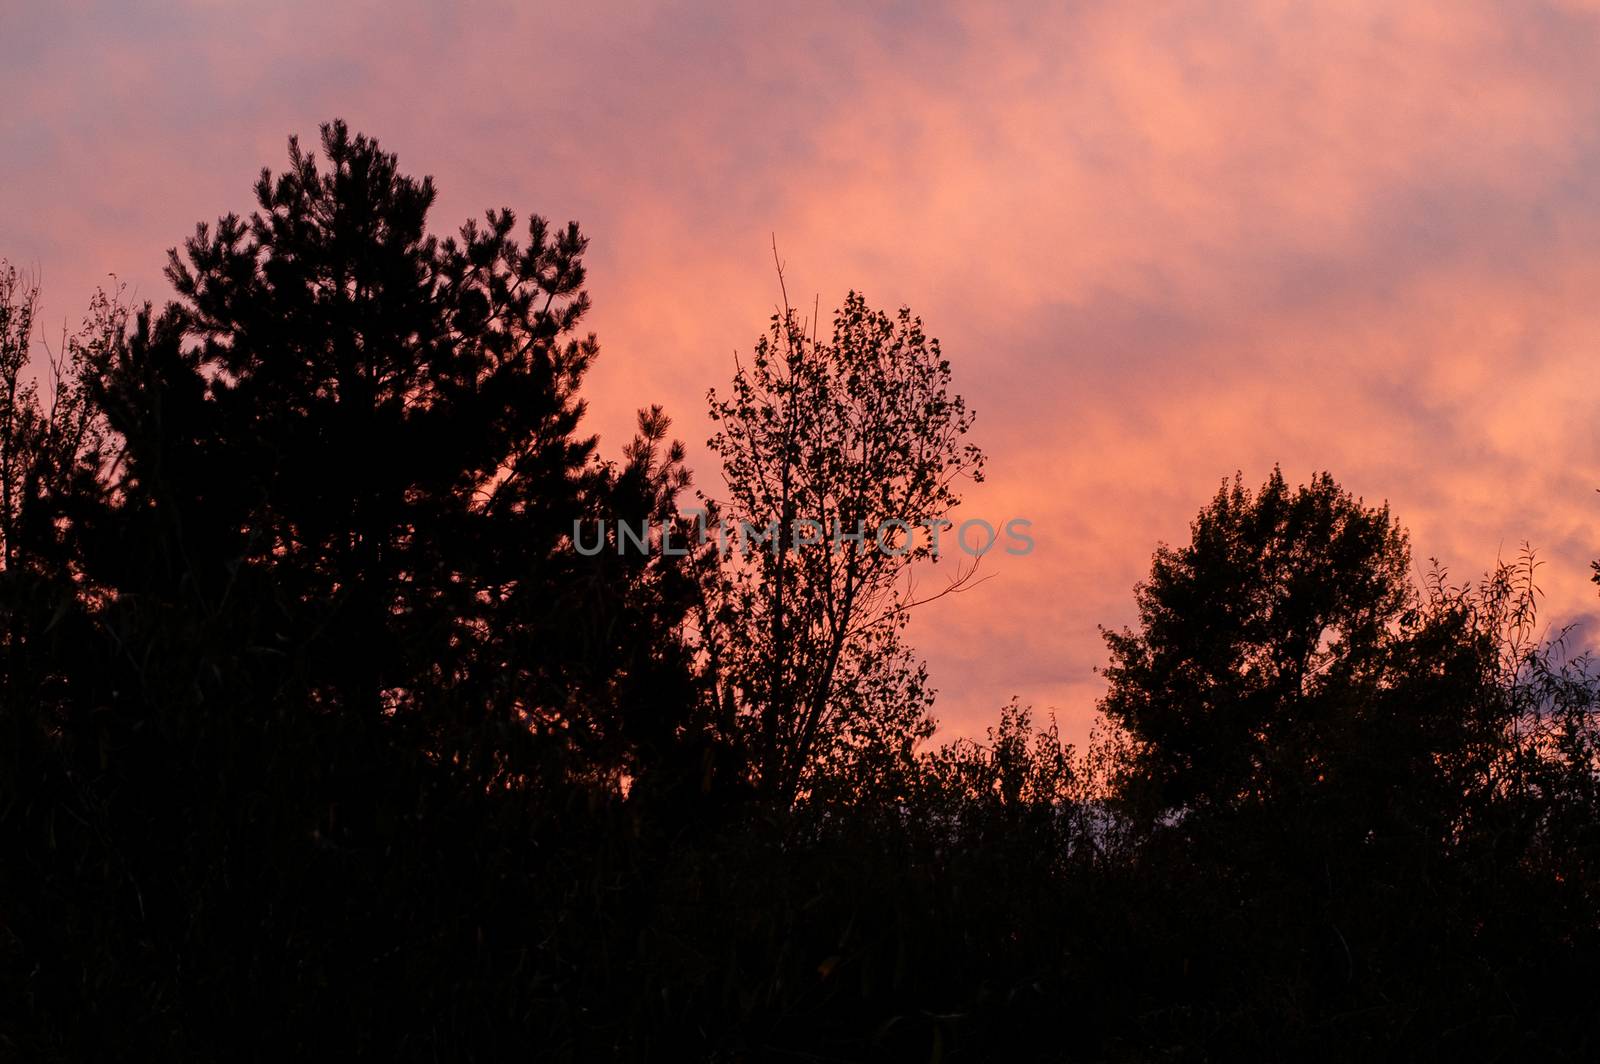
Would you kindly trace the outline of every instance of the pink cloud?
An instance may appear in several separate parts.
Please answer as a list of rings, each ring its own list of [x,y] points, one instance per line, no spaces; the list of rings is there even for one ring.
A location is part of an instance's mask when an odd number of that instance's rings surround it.
[[[284,136],[340,114],[440,181],[439,229],[500,203],[582,221],[593,236],[594,323],[605,349],[590,386],[595,425],[614,446],[640,403],[664,401],[692,444],[705,439],[704,396],[760,331],[776,295],[767,242],[777,232],[794,291],[829,308],[852,286],[882,304],[910,303],[945,342],[992,456],[990,481],[969,495],[970,515],[1033,518],[1038,552],[992,563],[994,579],[916,621],[951,731],[978,732],[1011,693],[1061,712],[1081,738],[1097,690],[1098,623],[1123,624],[1156,540],[1181,540],[1193,513],[1235,468],[1258,481],[1276,460],[1294,477],[1327,467],[1358,493],[1392,502],[1422,558],[1436,553],[1464,577],[1527,538],[1548,551],[1544,583],[1553,617],[1594,614],[1587,574],[1600,473],[1593,367],[1599,333],[1600,213],[1588,186],[1600,156],[1600,22],[1594,4],[1320,5],[1260,3],[1015,7],[971,15],[959,6],[606,4],[550,11],[509,3],[59,5],[10,16],[0,55],[10,105],[0,120],[0,253],[44,268],[49,313],[70,316],[110,269],[157,298],[163,253],[201,219],[244,208],[255,171],[281,161]],[[696,445],[699,481],[714,492],[718,475]]]

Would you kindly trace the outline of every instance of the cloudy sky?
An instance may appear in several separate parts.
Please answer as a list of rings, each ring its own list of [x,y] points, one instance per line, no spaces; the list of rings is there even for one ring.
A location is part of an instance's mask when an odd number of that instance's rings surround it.
[[[1325,468],[1368,501],[1387,500],[1410,531],[1419,564],[1434,555],[1466,578],[1530,541],[1541,551],[1548,618],[1600,628],[1588,567],[1600,538],[1600,3],[1265,2],[965,5],[936,3],[499,3],[0,0],[0,255],[41,275],[50,320],[76,322],[91,290],[115,273],[137,297],[164,300],[163,255],[201,220],[251,208],[250,184],[263,165],[281,166],[287,136],[341,116],[440,184],[437,231],[497,205],[580,221],[591,237],[592,320],[604,352],[589,384],[593,427],[616,452],[640,404],[666,403],[711,494],[720,480],[705,456],[705,396],[760,333],[777,295],[769,242],[776,233],[793,292],[831,307],[852,287],[882,306],[909,304],[944,343],[990,459],[989,482],[969,492],[963,516],[1034,521],[1035,554],[985,562],[993,580],[926,608],[911,633],[930,661],[948,731],[978,733],[1014,693],[1084,735],[1099,690],[1100,624],[1123,625],[1156,542],[1183,540],[1193,514],[1236,469],[1258,484],[1278,462],[1293,481]]]

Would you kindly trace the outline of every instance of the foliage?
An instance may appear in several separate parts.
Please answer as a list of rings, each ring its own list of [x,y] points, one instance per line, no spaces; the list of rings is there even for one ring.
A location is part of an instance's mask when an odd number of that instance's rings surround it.
[[[719,428],[709,446],[721,458],[728,500],[712,510],[749,546],[749,529],[766,536],[707,581],[711,608],[706,630],[719,698],[737,706],[754,752],[761,788],[787,806],[800,794],[842,783],[846,793],[869,787],[891,791],[910,765],[912,748],[933,731],[928,676],[902,639],[915,598],[911,567],[938,556],[937,527],[959,500],[956,484],[961,477],[982,478],[983,455],[964,441],[973,419],[961,397],[950,393],[951,365],[907,308],[891,317],[852,291],[834,317],[831,339],[819,341],[785,302],[747,364],[739,363],[728,398],[711,393],[711,417]],[[959,590],[971,575],[959,573],[950,587]]]

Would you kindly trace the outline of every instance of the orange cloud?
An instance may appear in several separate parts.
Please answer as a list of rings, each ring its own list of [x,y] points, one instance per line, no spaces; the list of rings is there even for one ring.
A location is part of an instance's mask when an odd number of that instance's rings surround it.
[[[592,285],[604,354],[590,382],[595,425],[615,447],[639,404],[664,401],[691,443],[708,436],[703,396],[762,329],[776,295],[767,242],[776,231],[798,302],[831,308],[850,286],[885,304],[910,303],[945,342],[991,458],[991,481],[969,494],[969,515],[1034,520],[1035,554],[992,561],[994,579],[916,620],[951,731],[978,732],[1011,693],[1060,712],[1081,738],[1097,691],[1098,623],[1123,624],[1156,540],[1178,540],[1222,476],[1330,470],[1356,492],[1393,503],[1421,558],[1437,554],[1465,577],[1527,539],[1546,551],[1545,589],[1552,618],[1596,616],[1588,573],[1600,472],[1593,355],[1600,337],[1600,207],[1588,188],[1600,156],[1600,11],[1594,3],[1454,4],[1447,11],[1381,2],[1009,6],[975,14],[958,4],[810,5],[601,4],[550,11],[508,2],[230,5],[55,5],[9,16],[0,55],[10,105],[0,123],[7,192],[0,202],[0,254],[44,267],[49,311],[67,317],[110,269],[159,298],[161,255],[200,219],[248,207],[248,185],[261,164],[279,165],[284,135],[340,114],[440,181],[439,229],[500,203],[582,221],[593,236]],[[696,446],[699,481],[714,493],[718,474]]]

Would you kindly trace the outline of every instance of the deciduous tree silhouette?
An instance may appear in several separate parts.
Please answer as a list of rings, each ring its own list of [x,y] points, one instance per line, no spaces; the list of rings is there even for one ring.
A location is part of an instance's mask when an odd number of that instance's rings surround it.
[[[1235,479],[1195,518],[1191,544],[1157,550],[1149,580],[1136,589],[1140,628],[1106,633],[1112,657],[1102,711],[1129,730],[1139,748],[1131,770],[1164,809],[1231,806],[1261,800],[1315,780],[1324,771],[1319,762],[1346,714],[1359,711],[1385,682],[1386,651],[1412,603],[1407,542],[1384,509],[1365,507],[1324,475],[1293,491],[1277,470],[1257,494]]]
[[[111,451],[104,419],[93,398],[89,379],[92,362],[123,326],[122,308],[103,294],[94,301],[82,330],[43,352],[35,374],[38,288],[6,261],[0,259],[0,713],[4,718],[0,756],[0,807],[26,810],[48,771],[50,749],[81,690],[92,680],[62,652],[83,640],[90,586],[85,582],[84,541],[104,505],[106,495],[101,479]]]
[[[902,641],[902,631],[917,600],[909,578],[914,565],[936,555],[936,526],[957,502],[960,478],[982,479],[983,455],[964,440],[973,419],[962,398],[950,392],[950,363],[908,309],[889,316],[852,291],[834,316],[832,337],[820,341],[785,301],[747,363],[740,361],[727,399],[711,392],[711,416],[719,428],[709,445],[722,461],[728,500],[716,512],[749,549],[731,560],[710,584],[711,618],[705,629],[719,697],[744,721],[762,789],[782,805],[828,778],[858,786],[880,785],[909,768],[911,747],[933,731],[926,671]],[[959,572],[946,589],[959,590],[971,577],[970,567]]]
[[[100,348],[122,327],[123,310],[103,294],[94,301],[82,332],[64,339],[60,349],[48,352],[40,375],[31,373],[36,327],[38,291],[15,267],[0,259],[0,569],[16,580],[23,571],[64,574],[73,568],[73,520],[84,515],[75,511],[75,499],[98,496],[97,484],[107,453],[105,424],[89,390],[88,367]]]

